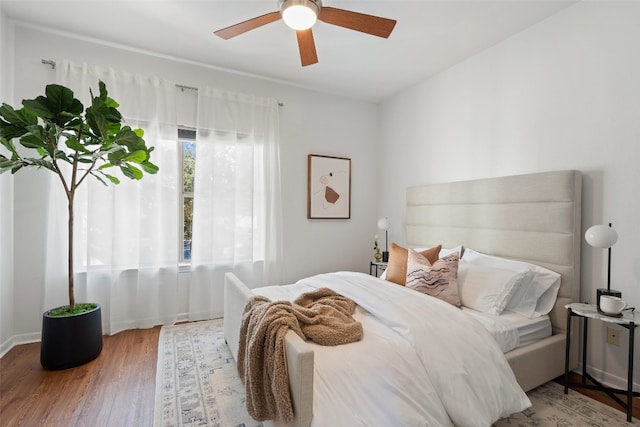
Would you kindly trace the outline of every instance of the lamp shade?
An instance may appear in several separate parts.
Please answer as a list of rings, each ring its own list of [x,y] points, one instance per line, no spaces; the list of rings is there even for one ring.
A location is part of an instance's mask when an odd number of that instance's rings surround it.
[[[389,219],[385,217],[379,219],[377,225],[379,230],[389,230],[390,226],[390,221],[388,220]]]
[[[305,30],[311,28],[316,23],[319,10],[318,4],[311,0],[281,0],[280,7],[282,18],[286,25],[295,30]]]
[[[601,248],[609,248],[615,244],[618,239],[618,235],[616,231],[609,226],[603,225],[594,225],[588,229],[585,233],[585,239],[590,246]]]

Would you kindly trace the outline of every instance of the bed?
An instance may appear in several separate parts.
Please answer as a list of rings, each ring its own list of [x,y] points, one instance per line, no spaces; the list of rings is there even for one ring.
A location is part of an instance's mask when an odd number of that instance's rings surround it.
[[[522,390],[527,391],[563,374],[565,366],[566,314],[565,305],[579,300],[581,227],[581,174],[577,171],[554,171],[541,173],[411,187],[407,189],[406,222],[406,246],[410,248],[429,248],[440,244],[447,249],[462,245],[480,253],[534,264],[559,273],[561,278],[557,296],[548,314],[552,335],[506,352],[506,360]],[[290,426],[311,426],[314,419],[314,348],[291,331],[285,338],[285,352],[292,400],[295,417]],[[225,336],[233,354],[237,356],[239,335],[243,308],[254,293],[232,274],[225,276]],[[572,342],[572,355],[577,355],[577,342]],[[577,356],[569,364],[572,369],[577,366]],[[357,282],[365,278],[357,276],[349,279]],[[286,425],[274,421],[266,425]],[[337,276],[359,274],[344,272]],[[350,292],[350,288],[345,286],[345,292]],[[386,288],[382,292],[392,292]]]

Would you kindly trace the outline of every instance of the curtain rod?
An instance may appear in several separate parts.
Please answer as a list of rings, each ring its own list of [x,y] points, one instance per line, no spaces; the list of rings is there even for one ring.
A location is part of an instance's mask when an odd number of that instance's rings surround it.
[[[52,60],[41,59],[41,63],[47,65],[51,66],[51,70],[56,68],[56,61]],[[184,90],[193,90],[197,91],[198,89],[197,87],[187,86],[186,85],[176,84],[176,87],[181,89]],[[278,106],[282,107],[284,105],[282,102],[278,101]]]

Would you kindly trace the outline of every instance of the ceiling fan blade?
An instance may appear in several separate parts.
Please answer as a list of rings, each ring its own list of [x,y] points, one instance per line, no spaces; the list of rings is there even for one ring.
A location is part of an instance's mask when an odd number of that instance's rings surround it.
[[[385,38],[388,38],[395,26],[396,20],[389,19],[336,8],[328,7],[323,6],[319,14],[318,19],[324,22],[361,32]]]
[[[281,14],[278,10],[270,13],[253,18],[231,26],[215,31],[214,34],[226,40],[262,26],[276,21],[281,19]]]
[[[301,63],[302,67],[314,64],[318,62],[314,39],[311,28],[308,29],[296,31],[300,55]]]

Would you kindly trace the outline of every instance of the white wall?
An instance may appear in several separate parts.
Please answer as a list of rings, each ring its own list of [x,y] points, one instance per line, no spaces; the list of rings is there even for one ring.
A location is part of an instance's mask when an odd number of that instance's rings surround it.
[[[64,59],[148,75],[157,75],[187,86],[205,85],[227,90],[275,97],[284,104],[280,111],[282,183],[283,187],[285,277],[288,283],[315,273],[345,269],[366,272],[372,253],[370,249],[377,219],[375,211],[376,195],[371,189],[373,184],[370,165],[375,164],[377,107],[373,104],[315,92],[272,81],[233,74],[210,68],[68,37],[16,24],[15,35],[15,60],[12,65],[15,72],[13,106],[22,99],[40,95],[46,84],[55,80],[55,72],[40,63],[42,59]],[[45,191],[41,178],[32,174],[20,174],[15,176],[15,235],[20,236],[15,243],[15,289],[14,304],[21,309],[15,309],[13,335],[27,337],[39,332],[42,312],[40,285],[44,260],[38,243],[44,230],[40,199]],[[312,153],[352,158],[352,211],[350,220],[307,220],[306,212],[307,155]],[[182,282],[187,283],[188,279],[182,276]],[[183,301],[187,300],[185,287]]]
[[[13,326],[13,252],[12,248],[13,214],[12,206],[13,190],[13,177],[7,173],[0,175],[0,354],[3,354],[4,349],[2,345],[12,336]],[[11,67],[9,66],[12,56],[10,24],[1,9],[0,12],[0,102],[10,98],[11,91],[10,76]],[[2,153],[7,154],[5,149]]]
[[[577,169],[583,171],[583,230],[594,224],[612,222],[620,237],[612,252],[612,288],[622,291],[624,299],[640,309],[640,253],[637,249],[640,231],[640,72],[640,2],[580,2],[511,38],[392,98],[382,105],[378,167],[380,172],[378,208],[379,215],[389,215],[392,222],[391,234],[394,240],[404,241],[403,228],[405,189],[411,185],[564,169]],[[607,345],[601,322],[591,322],[588,356],[596,375],[612,383],[626,383],[627,332],[621,333],[623,343],[618,347]],[[597,287],[606,287],[606,259],[604,251],[582,244],[582,300],[594,302]]]

